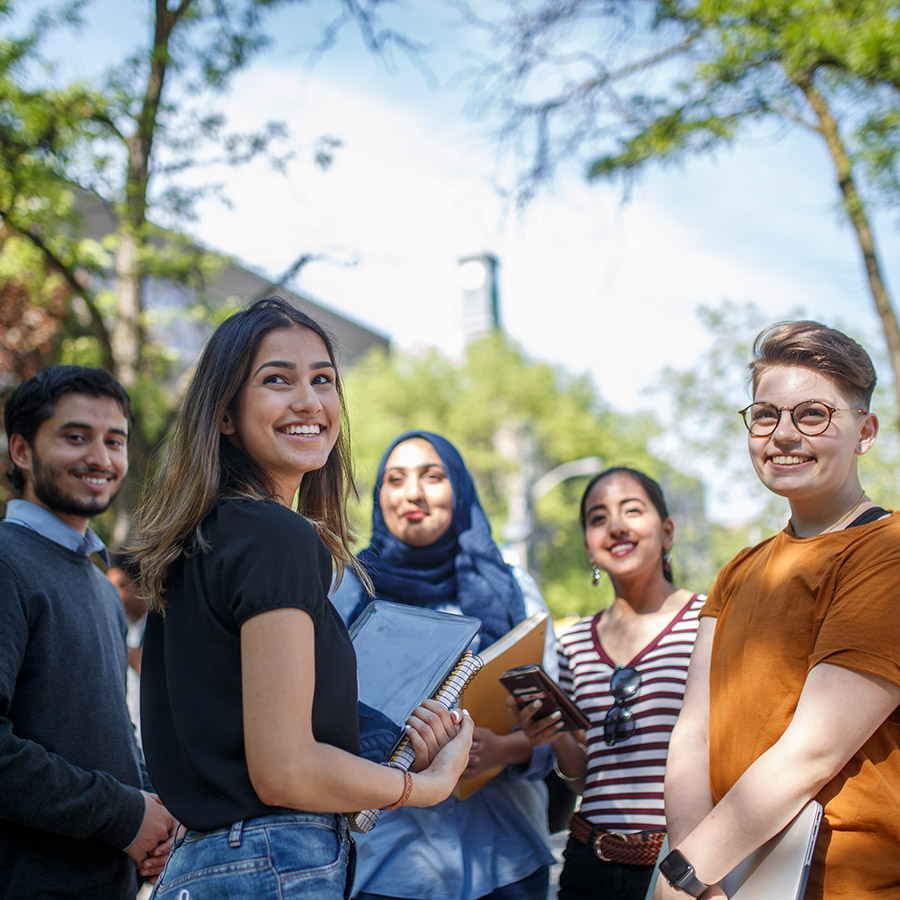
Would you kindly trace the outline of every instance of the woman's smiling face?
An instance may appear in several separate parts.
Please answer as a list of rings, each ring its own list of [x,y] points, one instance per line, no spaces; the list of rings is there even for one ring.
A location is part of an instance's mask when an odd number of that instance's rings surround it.
[[[795,366],[775,366],[764,371],[757,383],[753,402],[767,402],[783,410],[773,433],[763,437],[748,435],[748,448],[752,463],[762,483],[771,491],[790,500],[792,504],[828,504],[831,498],[841,498],[858,490],[856,457],[870,448],[877,431],[877,421],[873,415],[853,411],[859,404],[848,398],[834,382],[813,370]],[[825,431],[815,436],[803,435],[792,421],[789,409],[807,400],[816,400],[837,409]]]
[[[429,442],[421,438],[412,438],[397,445],[386,461],[383,482],[379,497],[379,502],[386,526],[393,535],[411,547],[428,547],[445,534],[452,522],[454,511],[454,497],[451,484],[439,455]]]
[[[304,474],[324,466],[336,442],[340,428],[340,404],[336,384],[336,370],[320,337],[309,329],[295,325],[272,330],[262,339],[250,365],[250,373],[237,395],[232,409],[220,426],[222,432],[262,468],[283,503],[289,504]]]
[[[626,472],[615,472],[595,483],[585,501],[585,543],[591,561],[605,571],[615,580],[662,571],[661,557],[664,549],[671,546],[674,528],[670,517],[663,520],[641,484]]]

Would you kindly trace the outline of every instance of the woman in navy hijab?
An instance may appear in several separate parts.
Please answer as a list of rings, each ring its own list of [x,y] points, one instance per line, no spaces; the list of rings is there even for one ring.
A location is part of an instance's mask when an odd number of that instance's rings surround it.
[[[359,900],[402,898],[406,900],[546,900],[549,865],[554,859],[548,848],[547,795],[543,779],[553,762],[545,747],[535,751],[520,732],[501,736],[477,725],[466,778],[496,765],[506,765],[504,771],[463,802],[452,797],[427,811],[402,808],[382,815],[373,831],[358,837],[358,857],[354,895]],[[375,485],[371,544],[358,555],[372,579],[376,598],[474,616],[483,622],[474,650],[488,646],[529,615],[547,609],[535,584],[526,571],[506,564],[493,540],[472,479],[457,449],[445,438],[426,431],[408,431],[393,440],[381,460]],[[349,569],[332,600],[349,625],[372,600]],[[555,678],[557,667],[552,627],[549,631],[544,666]]]

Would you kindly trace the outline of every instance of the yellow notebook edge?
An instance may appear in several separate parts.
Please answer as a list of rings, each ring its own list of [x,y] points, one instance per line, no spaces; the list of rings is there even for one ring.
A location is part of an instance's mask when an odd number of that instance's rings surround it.
[[[539,611],[528,617],[479,654],[484,662],[481,672],[488,676],[497,678],[495,696],[503,698],[508,694],[499,682],[499,676],[509,668],[534,661],[541,663],[546,639],[546,630],[550,621],[549,611]],[[466,799],[503,771],[504,766],[497,766],[486,770],[474,777],[460,781],[454,789],[453,796],[460,801]],[[505,665],[503,659],[526,638],[534,639],[539,634],[539,644],[535,641],[535,648],[538,654],[536,660],[526,659],[512,660],[510,665]],[[513,729],[511,715],[508,723],[498,724],[499,720],[494,719],[492,728],[496,733],[507,734]],[[468,708],[464,692],[459,704],[464,708]],[[512,641],[508,640],[518,633],[518,638]],[[534,655],[534,650],[525,654],[529,656]],[[469,697],[469,704],[473,703],[473,698]],[[480,724],[475,717],[475,725]]]

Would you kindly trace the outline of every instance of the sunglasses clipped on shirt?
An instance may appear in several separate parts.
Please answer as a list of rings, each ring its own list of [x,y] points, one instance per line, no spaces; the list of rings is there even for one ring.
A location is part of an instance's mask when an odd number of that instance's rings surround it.
[[[628,740],[635,733],[635,720],[634,713],[626,704],[634,700],[641,686],[641,674],[631,666],[616,666],[610,677],[610,692],[614,699],[614,704],[608,711],[603,724],[605,742],[609,747]]]

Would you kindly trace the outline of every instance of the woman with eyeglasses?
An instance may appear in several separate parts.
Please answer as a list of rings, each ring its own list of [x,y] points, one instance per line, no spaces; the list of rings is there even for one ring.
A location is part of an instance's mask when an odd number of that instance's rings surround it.
[[[582,498],[580,516],[595,587],[605,571],[613,584],[615,598],[610,606],[576,623],[559,641],[560,683],[593,723],[586,733],[561,732],[557,714],[533,720],[539,701],[519,713],[519,724],[535,746],[551,743],[555,751],[557,772],[582,799],[578,810],[572,817],[558,896],[561,900],[602,897],[606,900],[642,900],[648,888],[653,869],[664,836],[663,783],[669,737],[681,706],[689,660],[704,598],[674,585],[669,558],[675,529],[659,484],[640,471],[616,466],[598,474],[588,484]]]
[[[726,897],[719,881],[748,855],[782,830],[812,798],[825,808],[804,896],[810,900],[877,900],[900,897],[900,619],[896,605],[900,575],[900,514],[890,514],[867,496],[859,478],[858,461],[875,443],[879,419],[868,409],[877,377],[867,352],[851,338],[814,321],[773,324],[757,337],[750,369],[754,403],[741,412],[747,427],[749,457],[763,486],[789,502],[790,517],[784,530],[735,556],[721,571],[703,609],[682,713],[672,737],[665,793],[670,852],[662,861],[654,896],[660,900]]]

